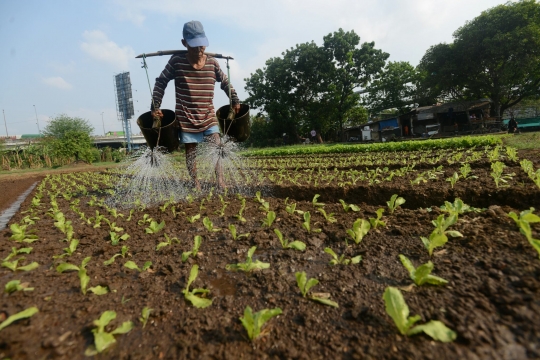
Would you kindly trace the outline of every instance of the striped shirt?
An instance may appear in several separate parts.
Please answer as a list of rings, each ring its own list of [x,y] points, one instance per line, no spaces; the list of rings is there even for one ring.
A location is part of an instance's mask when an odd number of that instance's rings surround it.
[[[187,54],[176,54],[171,57],[162,73],[156,80],[155,86],[153,92],[153,99],[156,107],[160,108],[165,89],[169,81],[174,79],[175,83],[176,103],[175,113],[181,127],[182,131],[187,132],[196,133],[204,131],[213,126],[218,124],[213,103],[215,82],[221,82],[221,87],[228,96],[229,92],[229,86],[231,86],[231,94],[233,104],[238,104],[239,100],[235,90],[229,82],[227,77],[220,68],[218,61],[214,57],[206,56],[206,64],[199,70],[194,69],[187,59]]]

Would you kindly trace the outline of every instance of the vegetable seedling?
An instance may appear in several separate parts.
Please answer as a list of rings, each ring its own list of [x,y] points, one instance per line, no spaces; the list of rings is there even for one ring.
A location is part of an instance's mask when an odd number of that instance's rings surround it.
[[[350,210],[354,212],[356,212],[360,211],[360,209],[357,205],[351,204],[347,204],[344,200],[340,199],[339,200],[343,208],[344,212],[348,212]]]
[[[303,213],[304,223],[303,221],[302,226],[308,233],[315,232],[320,232],[323,230],[321,229],[313,229],[312,231],[310,222],[311,218],[309,210]]]
[[[446,181],[451,183],[451,188],[453,189],[454,186],[459,179],[459,176],[457,172],[453,172],[455,173],[450,177],[446,179]]]
[[[259,270],[266,269],[270,268],[270,264],[262,262],[258,260],[254,262],[252,261],[252,257],[257,247],[253,245],[249,250],[247,254],[247,259],[245,263],[231,264],[226,265],[226,270],[233,271],[239,271],[250,272],[255,270]]]
[[[240,234],[237,235],[237,231],[235,226],[234,224],[230,224],[228,228],[233,238],[234,241],[243,237],[248,238],[250,235],[250,233]]]
[[[272,227],[271,226],[272,224],[276,218],[276,215],[274,211],[269,211],[267,214],[266,218],[262,220],[262,226]]]
[[[256,193],[256,201],[261,204],[264,202],[264,199],[262,199],[261,194],[260,190],[259,192],[258,190]]]
[[[14,322],[23,319],[28,318],[34,315],[39,312],[38,308],[36,307],[31,307],[29,308],[24,310],[20,312],[10,316],[4,321],[0,323],[0,331],[2,330]]]
[[[146,224],[147,223],[151,223],[153,220],[148,214],[144,214],[143,217],[143,219],[137,221],[138,225],[142,226]]]
[[[386,226],[386,224],[385,222],[381,220],[384,212],[384,210],[383,208],[379,208],[376,212],[377,216],[376,218],[369,218],[369,221],[371,225],[371,228],[375,229],[379,226]]]
[[[108,310],[103,313],[98,320],[94,320],[93,323],[96,327],[92,331],[94,338],[94,346],[90,346],[85,352],[85,356],[93,356],[104,351],[116,342],[114,335],[125,334],[132,330],[134,325],[130,320],[123,323],[118,327],[110,332],[106,332],[105,328],[110,322],[116,318],[116,312]]]
[[[148,228],[145,228],[145,232],[148,234],[155,234],[160,231],[165,227],[165,221],[162,221],[162,222],[158,224],[157,222],[152,220]]]
[[[141,316],[139,319],[143,326],[144,329],[146,325],[149,318],[150,314],[153,309],[147,308],[149,307],[145,307],[142,309]]]
[[[456,198],[453,203],[446,201],[445,200],[445,204],[440,207],[441,211],[450,213],[448,214],[450,215],[454,215],[457,217],[462,214],[473,211],[476,212],[481,212],[482,210],[483,209],[478,209],[470,206],[464,203],[460,198]]]
[[[323,208],[319,208],[317,211],[317,212],[321,213],[326,220],[330,223],[338,222],[337,221],[335,217],[334,218],[334,213],[327,214],[325,210]]]
[[[456,339],[457,334],[440,321],[432,320],[424,324],[415,326],[413,325],[422,318],[418,315],[409,317],[409,309],[400,290],[393,287],[387,287],[383,295],[383,299],[385,303],[386,312],[393,320],[399,331],[403,335],[411,336],[423,332],[435,340],[443,342],[451,342]]]
[[[82,260],[80,267],[75,265],[67,263],[62,263],[57,266],[56,271],[62,273],[66,271],[73,270],[78,271],[78,276],[80,280],[80,284],[82,293],[86,295],[86,289],[91,278],[87,274],[86,267],[92,257],[87,257]]]
[[[129,248],[126,246],[122,246],[121,251],[121,253],[113,255],[110,259],[103,262],[104,265],[107,266],[112,264],[113,263],[114,263],[116,257],[121,256],[123,257],[121,258],[125,258],[125,256]]]
[[[434,266],[432,262],[430,261],[427,263],[421,265],[417,268],[415,268],[411,261],[404,255],[400,254],[399,256],[400,260],[404,267],[408,270],[410,277],[416,285],[420,286],[426,283],[434,285],[444,285],[448,283],[448,281],[442,278],[432,275],[431,274]]]
[[[129,239],[130,235],[127,234],[119,235],[115,232],[109,232],[111,239],[111,245],[113,245],[115,246],[119,244],[120,240],[126,241],[125,240]]]
[[[28,287],[29,283],[20,283],[20,280],[11,280],[5,285],[4,292],[8,293],[9,294],[18,291],[33,291],[34,289],[35,288]]]
[[[324,249],[324,252],[332,256],[333,259],[328,263],[331,265],[341,265],[358,264],[362,260],[362,256],[358,255],[350,259],[345,259],[345,255],[343,253],[340,258],[337,255],[332,249],[328,247]]]
[[[19,249],[14,248],[16,247],[12,247],[12,251],[11,252],[4,260],[5,261],[7,261],[16,256],[20,254],[30,254],[33,248],[31,247],[26,247]]]
[[[529,223],[535,223],[540,222],[540,217],[533,213],[535,209],[532,207],[528,210],[522,211],[519,216],[513,212],[511,212],[507,215],[514,220],[519,228],[521,233],[526,236],[527,239],[540,256],[540,239],[533,238],[532,230]]]
[[[194,244],[192,250],[187,252],[183,252],[182,255],[182,262],[185,262],[190,256],[195,257],[197,256],[199,248],[202,242],[202,238],[200,235],[196,235],[194,238]]]
[[[266,213],[270,211],[270,206],[269,202],[265,201],[263,201],[261,206],[258,208]]]
[[[158,251],[163,247],[172,245],[173,242],[180,243],[180,242],[176,237],[170,238],[169,237],[167,234],[164,234],[165,237],[167,241],[164,242],[160,242],[156,247],[156,251]]]
[[[138,265],[133,261],[129,260],[124,264],[124,268],[125,267],[132,270],[136,270],[140,272],[148,270],[151,267],[152,263],[151,261],[146,261],[143,266],[142,269],[138,267]]]
[[[357,219],[353,224],[352,229],[347,229],[347,233],[353,241],[357,244],[358,244],[362,241],[363,237],[367,234],[371,227],[370,223],[366,220],[362,219]]]
[[[407,201],[402,197],[398,197],[398,195],[397,194],[393,194],[390,200],[386,202],[391,214],[395,211],[396,208],[404,204]]]
[[[314,207],[324,207],[325,205],[324,203],[318,202],[318,198],[321,196],[319,194],[315,194],[312,200],[312,203]]]
[[[241,200],[241,206],[238,214],[233,217],[236,217],[239,221],[244,222],[248,221],[243,217],[243,213],[245,209],[246,205],[246,200],[247,199],[243,198]]]
[[[290,214],[290,215],[294,215],[294,214],[296,210],[296,203],[293,203],[289,205],[286,205],[286,209],[285,207],[286,212]]]
[[[211,232],[218,232],[222,230],[214,227],[212,221],[207,217],[206,216],[203,220],[203,224],[208,231]]]
[[[290,242],[286,239],[283,236],[279,229],[275,228],[274,231],[276,234],[281,244],[283,249],[294,249],[300,251],[304,251],[306,247],[306,244],[298,240]]]
[[[66,256],[71,256],[76,250],[79,243],[79,240],[75,239],[71,239],[71,240],[68,247],[63,249],[65,253],[61,255],[55,256],[53,256],[54,259],[58,258],[62,258]]]
[[[325,293],[315,293],[308,295],[309,290],[315,285],[320,284],[318,280],[314,278],[307,280],[306,272],[296,272],[295,275],[297,282],[297,284],[302,294],[302,296],[314,301],[330,306],[338,308],[339,304],[329,299],[330,295]]]
[[[28,225],[26,225],[11,224],[10,229],[12,232],[10,239],[14,240],[17,242],[31,243],[35,241],[38,239],[37,235],[31,234],[34,231],[26,231]]]
[[[460,232],[446,229],[457,222],[457,215],[452,215],[447,218],[444,217],[444,214],[440,214],[437,219],[432,221],[435,228],[428,238],[424,237],[420,237],[425,247],[428,251],[430,256],[435,248],[443,246],[448,240],[447,234],[453,237],[461,237],[463,236]]]
[[[196,220],[200,219],[201,215],[199,214],[197,214],[193,216],[187,216],[187,219],[189,223],[193,224]]]
[[[192,266],[188,280],[185,290],[182,291],[186,300],[190,302],[194,306],[197,308],[205,308],[212,305],[212,300],[197,296],[199,294],[205,296],[211,291],[207,290],[209,289],[197,288],[190,291],[189,288],[191,284],[195,281],[198,275],[198,265],[196,264]]]
[[[246,330],[248,334],[249,339],[252,341],[259,337],[261,334],[261,329],[264,324],[270,319],[275,316],[282,314],[282,310],[280,308],[268,309],[264,309],[256,313],[253,313],[251,307],[247,306],[244,311],[244,316],[239,318],[242,324]]]

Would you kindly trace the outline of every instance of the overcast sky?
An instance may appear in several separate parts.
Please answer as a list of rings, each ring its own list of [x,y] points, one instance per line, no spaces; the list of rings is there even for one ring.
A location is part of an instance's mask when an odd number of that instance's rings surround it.
[[[196,19],[203,23],[210,45],[206,50],[232,56],[236,59],[231,62],[231,78],[241,100],[246,97],[244,77],[264,66],[266,60],[297,44],[313,41],[321,45],[323,36],[342,28],[346,31],[354,30],[364,43],[374,41],[377,48],[389,53],[391,61],[407,61],[416,66],[428,47],[443,42],[451,42],[455,30],[487,9],[506,2],[502,0],[282,0],[265,1],[231,0],[224,1],[206,0],[201,2],[180,0],[53,0],[0,0],[0,109],[4,110],[9,134],[37,134],[36,113],[42,130],[50,118],[62,113],[87,119],[95,127],[94,134],[103,134],[102,112],[106,131],[122,130],[115,108],[113,75],[125,71],[130,71],[133,85],[135,116],[131,123],[134,133],[139,133],[135,119],[150,108],[150,92],[144,69],[136,55],[161,50],[184,49],[181,43],[183,23]],[[166,64],[168,57],[155,57],[147,59],[151,86]],[[172,81],[167,88],[162,108],[174,109],[174,85]],[[215,108],[229,103],[224,93],[216,86]],[[0,135],[7,135],[1,118]],[[225,61],[220,60],[222,67],[226,72]]]

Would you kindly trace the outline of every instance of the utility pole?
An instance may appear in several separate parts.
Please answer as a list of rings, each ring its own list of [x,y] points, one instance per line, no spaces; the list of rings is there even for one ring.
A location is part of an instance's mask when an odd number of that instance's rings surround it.
[[[5,117],[5,112],[3,108],[3,115],[5,126],[6,132],[6,136],[9,137],[7,126],[6,120]]]
[[[33,105],[34,107],[36,118],[36,122],[38,129],[38,134],[41,134],[39,126],[39,122],[38,120],[36,107],[37,106]]]
[[[102,112],[101,114],[102,120],[102,122],[104,135],[105,137],[106,135],[104,124],[103,116],[104,112]]]

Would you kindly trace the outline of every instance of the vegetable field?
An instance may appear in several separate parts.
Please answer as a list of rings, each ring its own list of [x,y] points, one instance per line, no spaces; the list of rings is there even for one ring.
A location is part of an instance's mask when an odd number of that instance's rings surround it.
[[[251,171],[250,190],[244,194],[212,191],[148,208],[119,209],[108,207],[106,200],[120,177],[118,170],[51,175],[43,178],[5,229],[0,231],[0,358],[25,359],[58,358],[178,359],[182,358],[251,359],[279,358],[284,359],[532,359],[540,356],[540,210],[540,170],[540,154],[501,146],[494,142],[470,148],[454,147],[379,152],[302,154],[250,154],[243,166]]]

